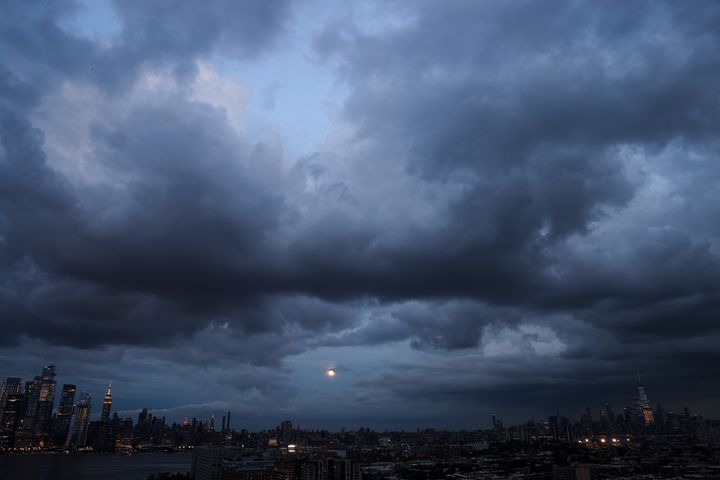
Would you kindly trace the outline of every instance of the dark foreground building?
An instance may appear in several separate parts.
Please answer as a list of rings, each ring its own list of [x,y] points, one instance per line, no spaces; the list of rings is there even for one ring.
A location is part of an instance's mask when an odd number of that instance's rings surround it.
[[[191,475],[196,480],[362,480],[360,464],[353,459],[337,458],[297,458],[285,460],[272,460],[243,457],[243,449],[231,447],[207,447],[196,447],[193,451]]]

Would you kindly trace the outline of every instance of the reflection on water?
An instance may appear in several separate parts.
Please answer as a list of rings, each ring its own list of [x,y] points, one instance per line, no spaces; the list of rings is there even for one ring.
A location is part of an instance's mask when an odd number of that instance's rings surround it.
[[[146,480],[152,473],[165,472],[189,472],[191,461],[191,453],[147,453],[130,456],[95,454],[72,454],[22,455],[0,455],[0,480],[134,480]]]

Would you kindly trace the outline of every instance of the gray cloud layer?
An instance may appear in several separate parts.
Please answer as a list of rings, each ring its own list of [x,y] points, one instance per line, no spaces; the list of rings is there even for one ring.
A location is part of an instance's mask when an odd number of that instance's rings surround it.
[[[106,46],[61,27],[70,5],[32,6],[10,1],[0,27],[0,319],[4,331],[0,343],[9,349],[31,339],[61,348],[148,348],[159,361],[253,369],[282,364],[283,358],[322,347],[371,346],[407,341],[417,351],[437,356],[439,364],[402,365],[358,381],[358,397],[414,399],[470,405],[481,397],[505,404],[521,390],[537,394],[516,407],[569,405],[566,395],[584,398],[601,383],[614,399],[628,383],[618,371],[648,370],[673,401],[672,388],[716,393],[720,262],[718,256],[718,128],[720,117],[719,7],[712,2],[677,3],[505,2],[498,4],[454,1],[383,4],[380,8],[397,22],[375,30],[347,18],[327,25],[316,39],[315,54],[335,69],[350,91],[342,112],[347,134],[306,158],[288,161],[281,147],[234,130],[226,110],[191,97],[198,62],[217,54],[248,61],[270,54],[295,14],[285,2],[214,2],[208,5],[119,2],[115,10],[122,29]],[[83,158],[101,173],[92,181],[72,179],[48,160],[51,143],[36,123],[41,105],[70,85],[86,90],[96,108],[82,129],[88,145]],[[491,331],[500,331],[518,347],[513,366],[481,356],[471,359],[485,365],[458,367],[462,355],[476,355]],[[248,374],[246,380],[263,392],[293,392],[283,375]],[[166,71],[167,88],[147,94],[138,85],[146,71]],[[241,353],[209,333],[218,328],[243,347]],[[546,357],[537,352],[554,338],[565,347]],[[549,329],[549,339],[522,329],[529,324]],[[433,414],[418,406],[418,418]]]

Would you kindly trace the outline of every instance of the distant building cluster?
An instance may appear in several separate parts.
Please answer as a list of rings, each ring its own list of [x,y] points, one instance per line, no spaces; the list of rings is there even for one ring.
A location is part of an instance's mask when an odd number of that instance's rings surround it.
[[[89,435],[99,435],[104,438],[110,435],[110,412],[112,405],[111,387],[109,385],[103,401],[101,418],[100,422],[91,422],[91,394],[82,391],[78,396],[76,384],[63,384],[57,410],[54,410],[56,391],[55,364],[47,364],[43,367],[40,375],[24,383],[20,377],[10,377],[6,378],[0,391],[0,450],[25,450],[59,448],[76,449],[85,448],[88,443]]]
[[[300,428],[287,419],[272,429],[253,432],[232,429],[230,411],[217,420],[214,415],[205,421],[186,417],[182,422],[170,424],[146,409],[139,410],[137,418],[122,418],[112,410],[112,385],[107,386],[98,420],[90,420],[93,410],[92,397],[69,384],[62,385],[56,407],[55,365],[47,364],[35,379],[24,382],[16,377],[5,378],[0,393],[0,452],[111,452],[128,455],[142,452],[192,450],[192,463],[188,466],[189,474],[197,480],[331,480],[432,479],[473,480],[503,478],[573,480],[603,478],[625,479],[646,478],[641,475],[659,475],[665,478],[720,478],[720,422],[691,414],[687,407],[677,412],[651,406],[647,391],[639,378],[634,402],[617,413],[606,403],[595,417],[589,408],[575,422],[556,414],[544,419],[532,419],[518,425],[507,426],[494,414],[490,429],[446,431],[432,429],[376,432],[368,428],[336,432]]]
[[[0,451],[36,451],[59,450],[132,453],[141,450],[165,449],[207,443],[223,443],[233,437],[230,428],[230,412],[223,416],[221,429],[216,431],[214,417],[204,423],[194,418],[190,421],[186,418],[182,424],[167,425],[164,417],[155,417],[146,409],[141,410],[135,423],[132,418],[120,418],[117,412],[112,412],[112,385],[109,384],[102,401],[100,420],[91,421],[93,410],[92,396],[86,392],[78,392],[75,384],[63,384],[56,411],[54,408],[57,388],[55,365],[48,364],[43,367],[40,375],[24,383],[20,377],[6,377],[0,392]]]
[[[645,388],[638,374],[637,393],[634,402],[624,408],[621,413],[616,413],[607,402],[599,409],[598,416],[594,416],[589,406],[576,422],[559,415],[551,415],[544,419],[532,419],[522,424],[505,428],[500,420],[493,415],[492,420],[493,430],[498,438],[523,441],[547,439],[593,444],[598,443],[619,446],[629,441],[631,436],[665,435],[691,433],[703,436],[709,435],[712,441],[717,434],[701,415],[692,415],[687,406],[680,411],[668,411],[660,405],[652,407]]]

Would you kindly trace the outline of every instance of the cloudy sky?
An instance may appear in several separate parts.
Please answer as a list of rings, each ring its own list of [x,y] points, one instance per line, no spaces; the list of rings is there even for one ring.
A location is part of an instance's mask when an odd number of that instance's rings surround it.
[[[74,383],[98,397],[112,378],[115,407],[127,415],[144,406],[173,420],[233,410],[234,427],[266,428],[288,418],[305,427],[347,428],[486,427],[493,412],[508,423],[559,412],[570,416],[608,401],[618,410],[632,402],[636,371],[641,371],[651,402],[717,417],[720,381],[720,4],[713,1],[414,1],[74,1],[33,2],[2,0],[0,22],[0,376],[35,376],[44,362],[56,363],[59,383]]]

